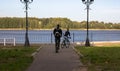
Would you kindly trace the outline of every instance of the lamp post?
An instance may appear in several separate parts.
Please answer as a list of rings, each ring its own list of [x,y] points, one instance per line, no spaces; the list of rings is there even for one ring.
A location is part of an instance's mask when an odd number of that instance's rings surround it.
[[[86,39],[85,46],[90,46],[89,37],[89,8],[90,10],[89,6],[93,3],[94,0],[82,0],[83,4],[87,5],[86,6],[87,12],[87,32]]]
[[[21,2],[21,3],[25,4],[25,8],[26,16],[26,29],[25,38],[25,42],[24,46],[30,46],[29,42],[28,33],[28,5],[34,1],[32,0],[20,0]]]

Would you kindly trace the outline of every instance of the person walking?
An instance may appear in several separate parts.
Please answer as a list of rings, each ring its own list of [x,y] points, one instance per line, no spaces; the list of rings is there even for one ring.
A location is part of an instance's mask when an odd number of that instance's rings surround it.
[[[64,47],[68,48],[70,44],[69,38],[70,40],[71,36],[70,38],[70,32],[68,27],[66,31],[65,32],[65,33],[63,37],[63,40],[61,44],[61,47],[64,48]]]
[[[54,30],[53,29],[53,33],[55,38],[55,52],[58,53],[60,45],[60,39],[62,36],[62,31],[59,24],[58,24]]]

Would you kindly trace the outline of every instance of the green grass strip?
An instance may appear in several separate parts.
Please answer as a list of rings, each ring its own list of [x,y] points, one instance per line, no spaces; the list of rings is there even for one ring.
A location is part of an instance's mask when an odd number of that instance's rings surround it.
[[[31,47],[27,48],[29,47],[15,47],[13,48],[0,48],[0,71],[25,71],[26,68],[32,63],[33,59],[34,58],[30,55],[37,50],[35,49],[37,48]]]
[[[84,64],[88,66],[88,70],[91,71],[100,71],[98,70],[103,71],[120,71],[120,47],[83,47],[77,46],[76,48],[82,55],[83,53],[83,58],[82,56],[81,60]]]

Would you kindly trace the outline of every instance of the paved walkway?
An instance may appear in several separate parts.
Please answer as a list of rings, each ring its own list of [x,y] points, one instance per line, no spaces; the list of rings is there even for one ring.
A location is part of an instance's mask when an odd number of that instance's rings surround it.
[[[87,71],[85,70],[81,70],[80,67],[82,65],[79,60],[79,56],[76,54],[72,48],[73,47],[60,49],[59,53],[55,53],[55,49],[54,45],[48,44],[43,46],[42,46],[41,50],[35,55],[35,58],[32,64],[31,65],[26,71]]]

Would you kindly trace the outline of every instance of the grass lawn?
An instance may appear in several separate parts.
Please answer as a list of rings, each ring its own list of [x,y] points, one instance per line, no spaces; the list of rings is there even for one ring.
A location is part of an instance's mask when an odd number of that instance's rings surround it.
[[[120,71],[120,47],[113,47],[115,46],[107,47],[83,47],[77,46],[76,49],[82,54],[84,54],[82,55],[84,56],[79,59],[84,63],[82,64],[87,65],[88,69],[88,71]]]
[[[8,48],[0,48],[0,71],[25,71],[26,68],[32,63],[33,59],[34,58],[30,55],[35,51],[36,51],[37,47],[22,47],[18,46],[20,47],[13,47],[15,48],[9,47],[11,48],[6,47]]]

